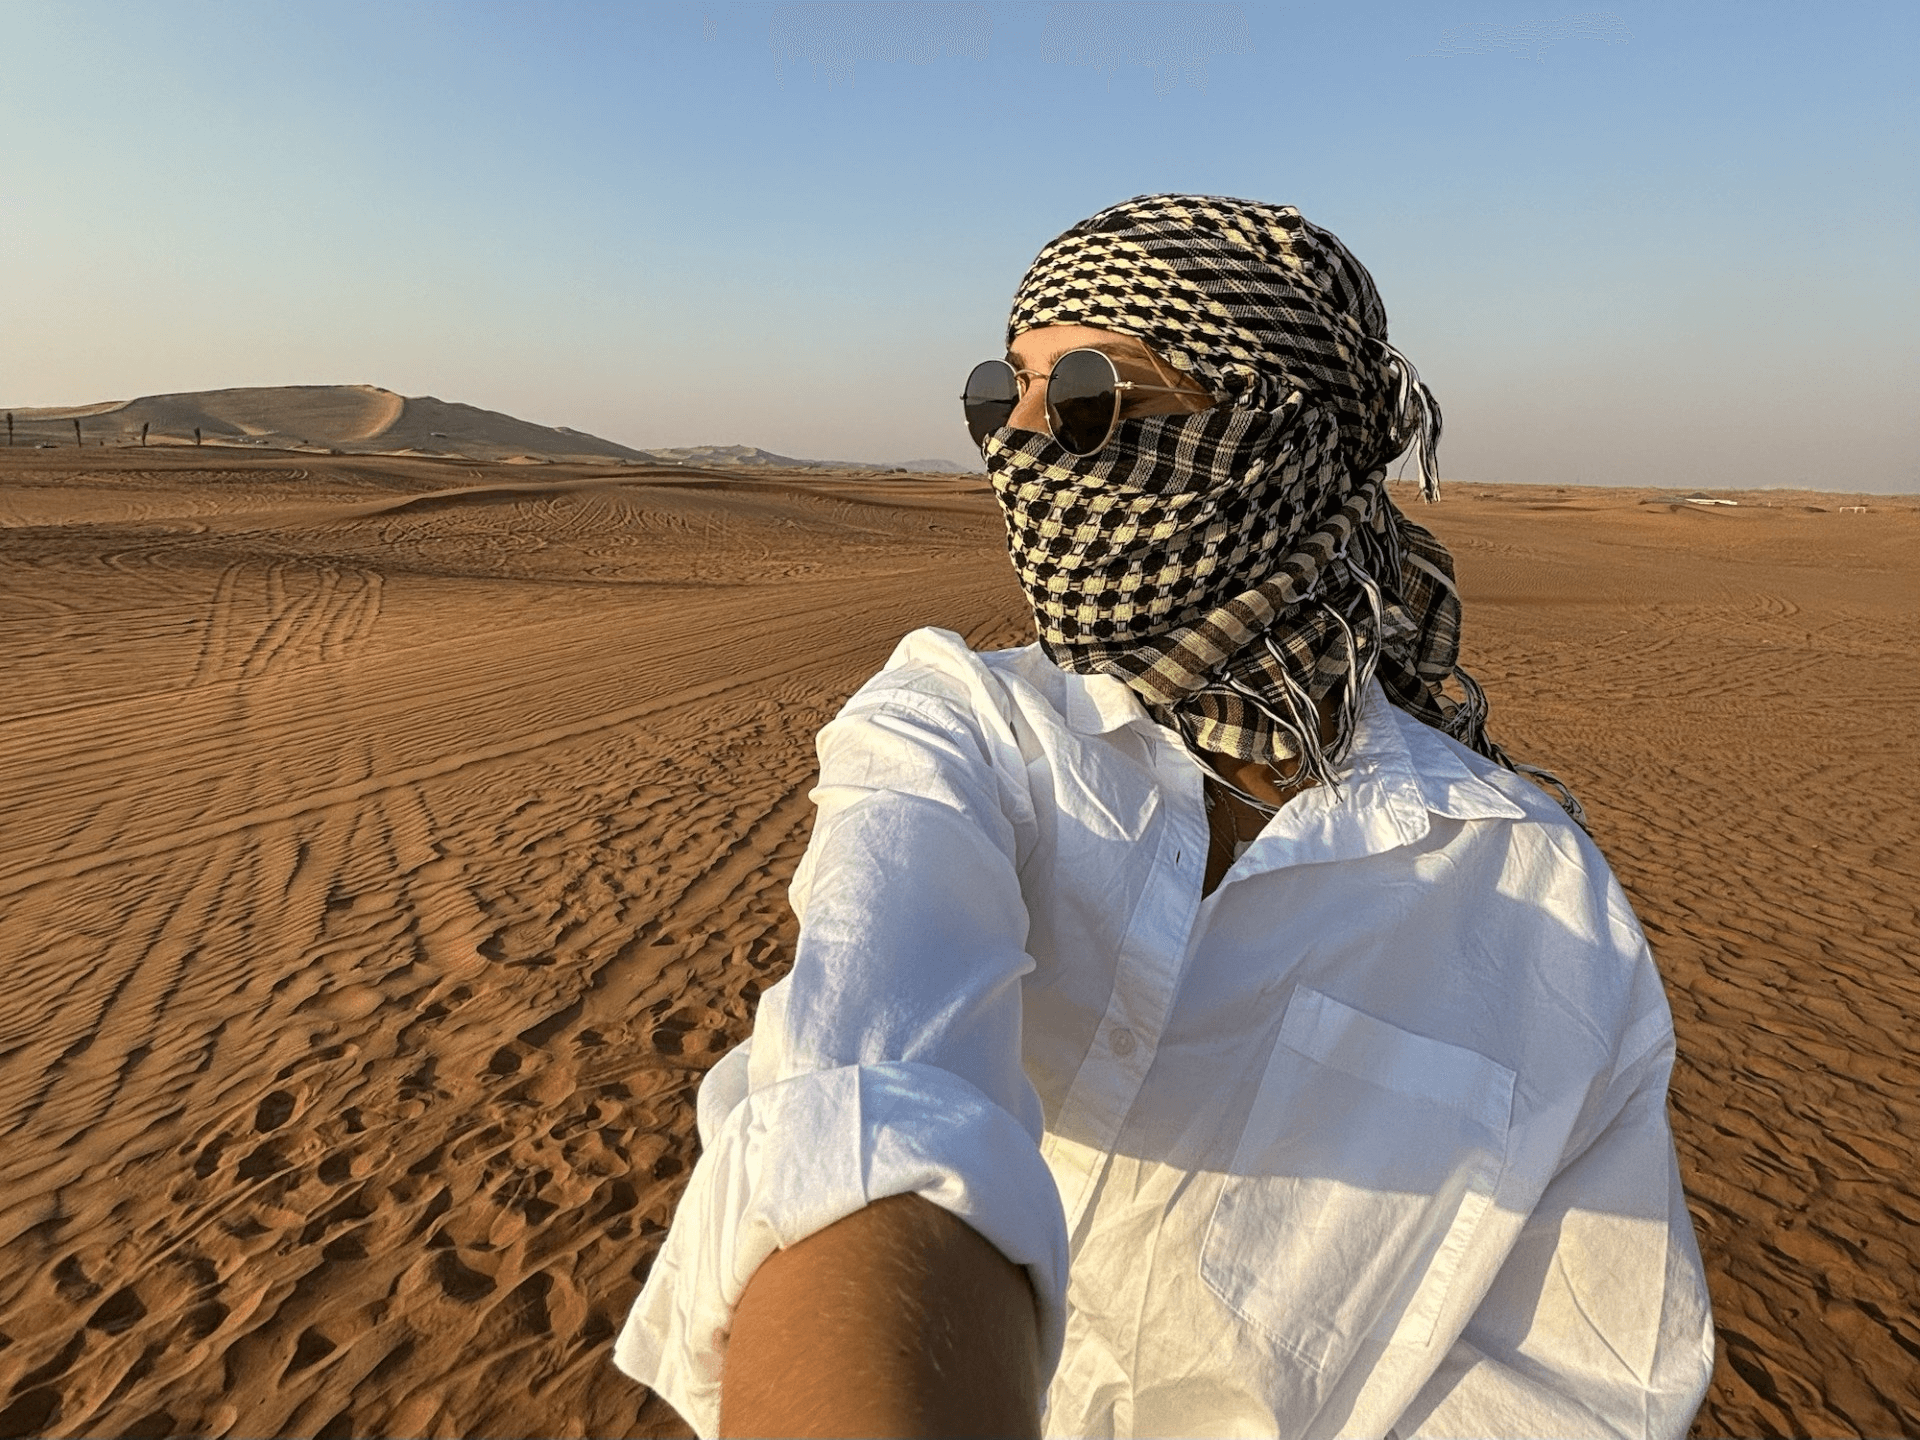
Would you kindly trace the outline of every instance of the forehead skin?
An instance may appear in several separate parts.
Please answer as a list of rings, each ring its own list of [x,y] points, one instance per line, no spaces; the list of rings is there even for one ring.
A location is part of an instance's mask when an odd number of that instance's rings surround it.
[[[1075,349],[1097,349],[1111,356],[1124,375],[1146,377],[1160,376],[1158,384],[1175,380],[1199,394],[1207,393],[1204,386],[1178,371],[1163,357],[1157,357],[1140,338],[1084,325],[1054,325],[1022,331],[1009,345],[1007,360],[1017,368],[1045,375],[1060,356]],[[1157,358],[1160,368],[1154,369]]]

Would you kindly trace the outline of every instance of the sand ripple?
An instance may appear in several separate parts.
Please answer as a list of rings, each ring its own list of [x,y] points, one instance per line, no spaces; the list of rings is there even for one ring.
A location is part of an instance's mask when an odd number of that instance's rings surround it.
[[[691,1093],[791,952],[784,887],[808,834],[813,732],[913,625],[947,624],[979,644],[1017,643],[1029,630],[990,499],[977,481],[543,471],[540,484],[486,466],[341,458],[306,464],[103,455],[80,474],[27,451],[0,473],[0,936],[10,963],[0,1050],[0,1434],[678,1434],[673,1416],[609,1367],[609,1339],[644,1276],[694,1157]],[[1915,511],[1671,510],[1636,495],[1456,489],[1423,519],[1457,548],[1469,604],[1467,650],[1495,700],[1496,734],[1577,785],[1655,943],[1681,1029],[1674,1116],[1721,1322],[1722,1360],[1699,1433],[1913,1433],[1920,1425],[1913,1148],[1920,1139],[1920,1071],[1905,1040],[1916,993],[1914,576]]]

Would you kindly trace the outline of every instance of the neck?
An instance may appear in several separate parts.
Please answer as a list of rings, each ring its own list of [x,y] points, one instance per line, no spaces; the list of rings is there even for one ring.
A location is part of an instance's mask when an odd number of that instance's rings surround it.
[[[1283,768],[1264,761],[1240,759],[1208,751],[1206,757],[1217,773],[1248,794],[1278,808],[1315,782],[1304,774],[1304,767],[1297,758],[1289,767]],[[1331,707],[1324,701],[1316,706],[1319,723],[1319,737],[1322,744],[1330,744],[1338,732]]]
[[[1217,773],[1246,793],[1277,808],[1314,783],[1310,777],[1291,779],[1276,773],[1275,767],[1265,762],[1236,759],[1208,751],[1208,759]]]
[[[1231,866],[1240,842],[1258,836],[1269,818],[1208,779],[1205,783],[1210,841],[1208,859],[1202,879],[1202,895],[1212,894]],[[1266,762],[1239,759],[1214,752],[1204,752],[1215,772],[1246,793],[1278,809],[1315,783],[1297,759],[1288,773],[1275,774],[1275,767]],[[1321,743],[1330,743],[1337,731],[1328,706],[1318,707]]]

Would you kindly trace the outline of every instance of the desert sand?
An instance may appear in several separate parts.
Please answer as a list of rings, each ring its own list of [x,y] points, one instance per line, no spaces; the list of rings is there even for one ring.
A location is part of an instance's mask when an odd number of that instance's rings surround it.
[[[1031,628],[981,479],[828,476],[157,449],[0,453],[0,1250],[0,1435],[614,1435],[683,1433],[671,1412],[611,1368],[610,1341],[645,1274],[695,1156],[692,1094],[791,955],[784,887],[808,836],[813,733],[911,627],[940,624],[982,647],[1025,642]],[[1737,508],[1664,503],[1653,492],[1452,485],[1438,508],[1402,501],[1455,548],[1467,602],[1466,659],[1491,694],[1495,737],[1571,781],[1645,924],[1670,990],[1680,1042],[1672,1115],[1717,1309],[1721,1356],[1699,1435],[1920,1433],[1919,1072],[1909,1019],[1920,1002],[1920,720],[1920,500],[1750,493]]]

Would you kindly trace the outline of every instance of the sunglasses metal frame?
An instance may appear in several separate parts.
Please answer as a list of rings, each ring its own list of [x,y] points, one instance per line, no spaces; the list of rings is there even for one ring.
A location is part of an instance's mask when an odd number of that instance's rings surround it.
[[[1074,456],[1081,458],[1097,453],[1111,438],[1117,426],[1123,406],[1121,392],[1131,390],[1148,391],[1196,396],[1196,392],[1186,387],[1160,386],[1122,379],[1113,359],[1103,351],[1088,346],[1063,353],[1057,357],[1047,376],[1049,391],[1045,407],[1045,417],[1048,435]],[[1057,421],[1051,390],[1054,376],[1062,363],[1074,356],[1082,354],[1098,356],[1106,365],[1112,378],[1113,403],[1106,427],[1098,442],[1084,450],[1075,450],[1059,437],[1056,429]],[[1016,397],[1009,412],[1025,399],[1026,389],[1023,378],[1036,376],[1038,372],[1017,369],[1006,361],[997,359],[979,362],[969,373],[969,382],[984,366],[999,365],[1015,378]],[[964,408],[970,402],[964,389],[961,397]]]

